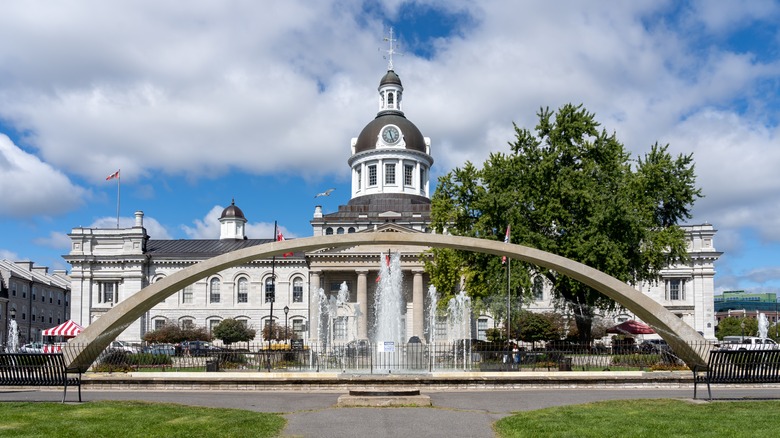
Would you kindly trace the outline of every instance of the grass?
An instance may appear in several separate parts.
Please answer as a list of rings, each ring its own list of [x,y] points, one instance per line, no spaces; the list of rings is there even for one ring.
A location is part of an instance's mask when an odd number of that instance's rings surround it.
[[[519,413],[499,420],[494,426],[499,437],[662,437],[666,436],[683,437],[749,437],[774,436],[780,428],[780,416],[776,415],[780,407],[780,401],[744,401],[693,403],[677,400],[660,399],[656,400],[629,400],[609,401],[545,409]]]
[[[223,437],[279,437],[286,421],[279,415],[240,410],[194,407],[172,404],[141,402],[120,402],[106,401],[77,404],[45,403],[2,403],[0,410],[0,436],[29,437],[117,437],[123,438],[156,436],[173,437],[216,436]]]

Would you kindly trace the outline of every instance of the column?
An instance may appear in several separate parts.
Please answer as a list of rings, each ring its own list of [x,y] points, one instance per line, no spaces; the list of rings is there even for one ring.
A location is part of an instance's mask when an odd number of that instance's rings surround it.
[[[368,270],[355,270],[358,276],[357,281],[357,295],[356,299],[359,305],[360,317],[358,321],[358,326],[357,335],[358,339],[368,339],[368,309],[367,300],[368,302],[367,293],[367,278]]]
[[[421,339],[425,339],[424,334],[424,306],[423,283],[423,271],[417,271],[413,271],[413,289],[412,293],[413,297],[413,335],[419,336]]]
[[[321,271],[310,271],[309,318],[308,324],[309,340],[309,344],[315,343],[319,344],[319,321],[320,317],[319,312],[319,299],[320,279],[320,275]]]

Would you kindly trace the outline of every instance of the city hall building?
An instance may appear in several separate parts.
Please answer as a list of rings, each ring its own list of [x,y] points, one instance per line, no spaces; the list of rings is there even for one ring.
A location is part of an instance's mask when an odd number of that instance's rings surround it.
[[[403,281],[402,333],[425,340],[433,328],[426,325],[429,280],[420,257],[420,247],[359,247],[328,249],[258,260],[225,270],[197,281],[163,300],[118,336],[120,340],[140,341],[145,333],[168,323],[213,327],[225,318],[237,319],[258,330],[256,341],[262,340],[260,328],[270,323],[284,326],[311,343],[326,337],[334,341],[371,338],[378,273],[385,253],[399,252]],[[372,231],[411,233],[430,233],[430,169],[434,162],[430,141],[402,112],[403,85],[391,66],[379,82],[379,111],[351,142],[348,160],[352,177],[350,199],[335,212],[326,214],[317,206],[310,221],[314,236]],[[86,327],[117,304],[155,281],[194,264],[220,254],[272,241],[245,235],[246,214],[234,202],[220,214],[220,239],[186,240],[160,240],[146,234],[141,210],[135,213],[134,227],[121,229],[74,228],[70,234],[71,250],[65,258],[71,265],[72,320]],[[714,338],[713,293],[714,262],[719,256],[712,241],[716,231],[709,224],[686,226],[691,262],[664,270],[662,281],[642,286],[641,291],[654,298],[707,337]],[[524,306],[534,310],[553,309],[549,288],[540,281],[535,288],[535,301]],[[472,337],[484,338],[486,328],[494,326],[490,315],[473,315]],[[348,297],[325,321],[322,303],[337,295],[346,286]]]

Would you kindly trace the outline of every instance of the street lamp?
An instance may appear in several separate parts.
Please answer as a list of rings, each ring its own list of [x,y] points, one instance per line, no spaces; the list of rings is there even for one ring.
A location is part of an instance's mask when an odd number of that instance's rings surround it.
[[[289,344],[288,330],[288,319],[289,307],[287,306],[285,306],[283,310],[285,315],[285,339],[288,344]]]

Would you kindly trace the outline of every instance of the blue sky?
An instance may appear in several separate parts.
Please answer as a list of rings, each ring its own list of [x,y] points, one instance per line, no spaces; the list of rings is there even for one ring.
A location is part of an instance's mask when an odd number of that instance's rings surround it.
[[[780,291],[780,26],[779,1],[636,1],[632,2],[530,1],[346,1],[210,2],[162,3],[150,1],[5,2],[0,23],[0,259],[29,260],[54,269],[70,269],[61,257],[69,248],[68,231],[77,226],[116,226],[117,181],[104,178],[121,168],[121,224],[130,224],[135,210],[144,210],[146,227],[153,238],[217,238],[219,213],[234,199],[248,217],[250,238],[270,238],[276,220],[288,238],[311,236],[309,221],[318,203],[328,213],[349,200],[349,142],[377,114],[377,85],[387,66],[382,39],[393,26],[403,55],[394,57],[394,65],[405,86],[404,113],[432,140],[433,178],[469,161],[481,164],[492,151],[505,151],[513,133],[512,122],[532,129],[539,108],[580,102],[637,157],[655,142],[669,143],[672,153],[694,153],[698,182],[706,197],[695,203],[693,223],[710,222],[718,231],[714,246],[725,254],[717,264],[716,290]],[[331,197],[313,198],[316,193],[334,187]]]

